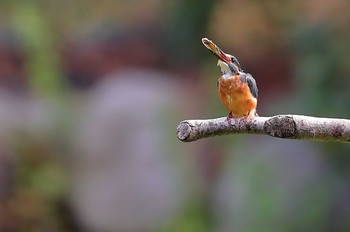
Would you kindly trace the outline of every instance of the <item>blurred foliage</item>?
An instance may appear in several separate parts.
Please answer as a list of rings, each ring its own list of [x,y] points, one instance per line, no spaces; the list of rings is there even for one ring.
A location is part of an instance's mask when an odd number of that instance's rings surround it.
[[[327,25],[315,25],[299,29],[295,39],[295,56],[296,60],[295,79],[297,87],[298,106],[307,111],[306,114],[317,115],[321,115],[331,117],[346,117],[350,112],[344,107],[348,102],[350,97],[348,89],[349,78],[346,78],[347,75],[345,67],[347,58],[346,51],[342,48],[341,41],[334,39],[332,31]]]
[[[181,231],[186,232],[197,231],[201,231],[206,232],[213,231],[213,217],[211,213],[210,207],[208,206],[206,201],[193,200],[188,203],[186,208],[183,211],[181,215],[163,228],[158,232],[177,232]]]
[[[304,114],[327,117],[349,118],[350,110],[347,106],[349,104],[350,94],[348,90],[350,85],[349,71],[347,67],[348,63],[350,57],[348,53],[348,42],[347,37],[341,39],[334,37],[336,30],[326,23],[313,25],[303,26],[296,30],[294,39],[295,57],[295,80],[296,91],[295,96],[291,100],[293,103],[298,102],[295,105],[297,111]],[[335,164],[338,171],[344,171],[349,174],[350,149],[348,145],[344,144],[322,144],[331,155],[328,159]]]
[[[179,0],[181,1],[172,2],[168,5],[173,5],[171,10],[167,9],[170,14],[168,14],[163,26],[166,34],[167,43],[165,49],[167,51],[171,54],[170,61],[174,63],[183,63],[182,65],[190,63],[196,63],[203,54],[206,54],[202,44],[201,45],[200,40],[207,32],[207,28],[214,5],[215,0]],[[170,9],[170,6],[166,7]]]
[[[14,179],[12,193],[5,202],[2,202],[0,221],[0,229],[3,231],[35,231],[60,230],[62,231],[66,229],[68,220],[64,216],[69,211],[61,212],[65,205],[67,182],[63,168],[59,161],[53,155],[50,146],[50,142],[42,138],[35,138],[25,133],[19,133],[15,139],[15,154],[18,154],[15,166],[15,172],[16,174]]]
[[[48,16],[49,12],[46,11],[33,2],[28,1],[21,4],[16,4],[14,8],[13,20],[17,30],[23,42],[26,55],[26,59],[30,62],[27,63],[28,73],[31,77],[29,80],[33,91],[41,95],[46,96],[57,97],[62,94],[64,80],[60,71],[59,56],[55,47],[56,42],[55,33],[51,25],[53,24]]]

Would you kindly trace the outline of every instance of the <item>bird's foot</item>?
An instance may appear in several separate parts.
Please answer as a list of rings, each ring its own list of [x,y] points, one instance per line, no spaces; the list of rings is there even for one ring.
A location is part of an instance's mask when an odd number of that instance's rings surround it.
[[[252,122],[252,120],[253,120],[255,116],[254,116],[246,115],[248,116],[243,116],[242,119],[246,120],[248,122]]]
[[[256,114],[256,110],[253,110],[249,112],[248,115],[247,115],[243,117],[247,122],[251,122],[255,117],[259,117],[257,113]]]
[[[227,115],[226,119],[227,117],[227,120],[230,124],[231,125],[235,124],[240,118],[240,117],[233,116],[231,112]]]
[[[233,114],[232,113],[231,111],[227,116],[227,118],[226,116],[227,120],[234,119],[232,120],[236,120],[240,118],[236,116],[231,115]]]
[[[232,112],[231,112],[227,115],[226,119],[229,120],[232,118],[233,118]]]

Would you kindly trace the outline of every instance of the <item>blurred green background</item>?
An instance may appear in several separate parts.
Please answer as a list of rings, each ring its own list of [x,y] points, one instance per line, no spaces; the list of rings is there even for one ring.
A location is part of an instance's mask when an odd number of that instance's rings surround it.
[[[227,114],[217,95],[216,82],[220,74],[215,57],[202,46],[201,37],[208,37],[229,53],[237,56],[244,70],[256,78],[259,89],[258,114],[264,116],[289,113],[329,117],[350,118],[350,2],[346,0],[322,1],[309,0],[281,1],[146,0],[142,1],[80,0],[57,0],[33,1],[0,1],[0,231],[143,231],[169,232],[208,231],[350,231],[350,146],[345,144],[284,140],[264,136],[240,135],[212,138],[192,143],[182,143],[176,139],[175,130],[180,121],[186,119],[219,117]]]

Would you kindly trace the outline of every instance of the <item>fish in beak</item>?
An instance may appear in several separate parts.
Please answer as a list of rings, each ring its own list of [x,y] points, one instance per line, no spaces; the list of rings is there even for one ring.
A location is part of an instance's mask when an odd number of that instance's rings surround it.
[[[221,49],[213,42],[207,38],[202,38],[202,42],[204,46],[214,54],[219,59],[218,63],[218,67],[219,65],[223,73],[228,73],[227,67],[233,74],[237,74],[241,71],[242,71],[240,64],[237,59],[237,58],[229,54],[227,54]]]

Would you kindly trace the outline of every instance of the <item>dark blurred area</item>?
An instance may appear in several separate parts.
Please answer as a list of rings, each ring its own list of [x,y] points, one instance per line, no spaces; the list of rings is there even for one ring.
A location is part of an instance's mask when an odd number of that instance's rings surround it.
[[[81,1],[36,1],[1,1],[0,6],[0,231],[120,231],[124,232],[147,231],[170,232],[185,231],[350,231],[350,148],[347,144],[284,140],[264,136],[240,135],[212,138],[188,144],[176,140],[175,129],[179,122],[186,119],[220,117],[227,114],[217,95],[216,82],[220,72],[216,65],[216,59],[201,43],[201,37],[209,37],[227,52],[236,56],[244,69],[256,78],[259,89],[258,113],[262,116],[281,114],[298,114],[329,117],[350,118],[350,13],[350,2],[345,0],[325,1],[242,1],[214,0],[144,1]]]

